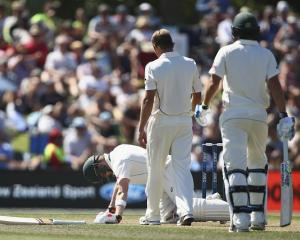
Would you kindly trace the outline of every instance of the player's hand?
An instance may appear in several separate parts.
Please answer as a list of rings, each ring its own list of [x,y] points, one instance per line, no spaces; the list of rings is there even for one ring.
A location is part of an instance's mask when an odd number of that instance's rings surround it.
[[[122,219],[123,218],[119,215],[114,214],[107,211],[106,212],[102,212],[98,213],[98,214],[95,219],[94,222],[94,223],[101,224],[118,224]]]
[[[195,108],[194,116],[197,123],[201,126],[207,126],[209,122],[209,115],[210,111],[207,107],[205,108],[204,109],[202,105],[196,105]]]
[[[285,139],[290,140],[294,137],[295,133],[295,121],[294,117],[285,117],[281,119],[277,125],[277,133],[280,139]]]
[[[146,133],[144,130],[141,130],[140,132],[139,130],[138,139],[140,146],[145,147],[146,147],[147,142],[147,138]]]

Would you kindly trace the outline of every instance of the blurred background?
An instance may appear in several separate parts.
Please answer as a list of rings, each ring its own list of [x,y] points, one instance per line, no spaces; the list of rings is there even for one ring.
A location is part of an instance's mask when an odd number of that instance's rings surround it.
[[[233,17],[241,11],[250,11],[257,16],[261,30],[260,44],[273,52],[277,59],[280,70],[279,78],[286,95],[288,114],[296,117],[296,136],[289,144],[290,157],[293,169],[300,169],[300,70],[299,66],[300,54],[300,23],[299,19],[300,1],[252,0],[155,0],[146,2],[134,0],[71,0],[52,1],[38,0],[2,1],[0,3],[0,166],[1,172],[20,171],[49,170],[56,173],[68,171],[79,172],[86,158],[92,154],[109,152],[117,145],[123,143],[137,144],[136,129],[140,112],[140,102],[144,92],[144,66],[156,58],[152,50],[151,35],[157,29],[163,27],[171,31],[175,44],[175,50],[194,59],[198,66],[202,83],[206,84],[208,77],[208,71],[219,48],[232,42],[231,25]],[[198,173],[201,169],[202,151],[201,144],[207,142],[221,142],[218,120],[222,107],[219,94],[212,106],[213,115],[207,128],[203,128],[194,123],[194,133],[191,170]],[[272,102],[268,111],[269,136],[266,154],[269,160],[269,169],[279,169],[282,158],[282,145],[276,134],[277,112]]]

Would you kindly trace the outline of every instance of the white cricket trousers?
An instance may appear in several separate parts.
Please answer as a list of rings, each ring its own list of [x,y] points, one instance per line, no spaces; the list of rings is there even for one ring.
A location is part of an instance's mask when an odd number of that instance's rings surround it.
[[[222,122],[222,114],[221,116],[221,129],[223,144],[223,157],[225,166],[228,171],[239,169],[246,171],[248,169],[264,169],[267,163],[265,152],[267,141],[268,131],[268,127],[265,122],[248,119],[229,119]],[[257,173],[250,173],[247,179],[245,175],[238,173],[234,173],[227,177],[223,175],[226,195],[227,199],[230,199],[229,190],[229,185],[232,186],[238,185],[243,186],[251,185],[258,186],[265,186],[267,178],[265,174]],[[246,193],[242,192],[237,192],[233,194],[233,203],[229,200],[229,207],[232,221],[235,226],[239,228],[247,227],[249,219],[249,215],[245,213],[233,214],[233,209],[232,204],[237,206],[241,205],[243,206],[248,205],[248,197]],[[250,193],[250,201],[252,204],[265,205],[263,201],[263,193]],[[265,215],[260,212],[251,212],[251,222],[257,222],[261,221],[264,222]]]
[[[147,164],[148,175],[146,187],[147,203],[146,218],[152,221],[160,220],[160,212],[159,203],[162,196],[166,160],[169,153],[172,157],[169,168],[171,178],[174,188],[173,190],[176,197],[175,202],[179,216],[183,216],[187,214],[192,214],[193,204],[192,200],[193,196],[193,179],[190,170],[192,136],[192,121],[191,117],[186,115],[178,116],[168,116],[158,112],[150,117],[147,129],[147,153],[148,157]]]

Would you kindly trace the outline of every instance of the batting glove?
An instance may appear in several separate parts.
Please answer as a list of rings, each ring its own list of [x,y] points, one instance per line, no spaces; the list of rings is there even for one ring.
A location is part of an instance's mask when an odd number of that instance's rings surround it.
[[[201,126],[207,126],[209,122],[209,119],[208,119],[210,111],[208,108],[208,106],[202,105],[196,105],[195,108],[194,116],[197,123]]]
[[[284,117],[283,119],[282,117],[277,125],[277,133],[280,139],[285,139],[290,140],[294,137],[295,133],[295,118],[293,117]]]
[[[100,212],[96,217],[94,221],[94,223],[101,224],[117,224],[122,220],[122,216],[118,215],[108,212]]]

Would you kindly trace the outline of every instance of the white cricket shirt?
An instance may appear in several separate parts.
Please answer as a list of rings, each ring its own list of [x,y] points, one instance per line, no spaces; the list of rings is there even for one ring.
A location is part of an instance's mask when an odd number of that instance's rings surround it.
[[[200,92],[202,88],[197,67],[194,60],[180,55],[176,52],[168,52],[163,54],[157,59],[147,64],[145,70],[145,90],[158,90],[154,101],[153,112],[157,112],[158,110],[168,115],[174,115],[189,114],[191,110],[191,93],[196,92]]]
[[[223,78],[223,94],[222,99],[224,104],[225,110],[224,114],[226,118],[244,118],[265,121],[267,116],[265,110],[269,105],[269,96],[266,81],[279,73],[276,61],[272,53],[267,49],[260,46],[257,41],[247,40],[239,40],[231,44],[221,48],[215,57],[213,65],[209,72],[211,74],[215,74],[222,78]]]
[[[118,146],[112,151],[108,154],[104,154],[105,160],[113,171],[114,175],[116,176],[118,181],[123,178],[128,178],[131,184],[146,184],[147,180],[147,153],[146,149],[138,146],[127,144],[122,144]],[[166,162],[166,170],[168,165],[171,160],[171,156],[169,155]],[[170,171],[166,171],[166,176]]]
[[[122,144],[113,149],[114,150],[107,155],[105,155],[105,160],[110,166],[112,170],[117,178],[117,183],[121,178],[126,178],[130,179],[130,183],[137,184],[145,184],[147,180],[147,167],[146,163],[147,155],[146,149],[138,146],[126,144]]]

